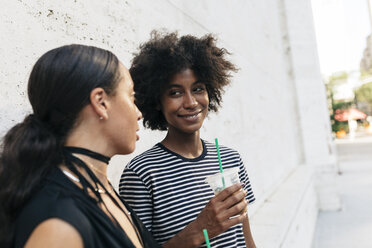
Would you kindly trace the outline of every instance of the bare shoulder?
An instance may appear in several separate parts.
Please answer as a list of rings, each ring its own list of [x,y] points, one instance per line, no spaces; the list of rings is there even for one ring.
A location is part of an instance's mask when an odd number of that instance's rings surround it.
[[[73,226],[66,222],[60,219],[55,218],[51,218],[41,223],[34,229],[26,243],[25,248],[40,247],[51,247],[56,248],[63,247],[82,248],[84,247],[82,238],[78,232]]]

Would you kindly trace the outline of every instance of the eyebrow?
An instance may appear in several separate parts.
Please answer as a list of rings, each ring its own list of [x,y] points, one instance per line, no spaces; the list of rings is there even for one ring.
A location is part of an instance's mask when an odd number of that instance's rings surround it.
[[[174,87],[179,88],[183,87],[179,84],[175,83],[171,84],[170,83],[167,87],[167,89]],[[194,85],[202,82],[198,81],[200,80],[197,80],[191,84]]]

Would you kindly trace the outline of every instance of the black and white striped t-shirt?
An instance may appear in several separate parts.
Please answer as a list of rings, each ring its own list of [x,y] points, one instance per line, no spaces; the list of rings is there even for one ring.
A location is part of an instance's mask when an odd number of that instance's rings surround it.
[[[159,243],[163,244],[183,229],[187,225],[194,220],[209,201],[214,195],[212,189],[204,181],[207,176],[219,172],[219,166],[216,148],[214,144],[202,140],[203,146],[203,152],[199,157],[192,159],[185,158],[171,151],[159,143],[150,149],[134,158],[125,168],[120,181],[119,190],[120,194],[130,206],[134,209],[141,220]],[[222,163],[224,169],[235,167],[239,167],[239,173],[240,181],[244,184],[247,191],[246,199],[251,203],[255,200],[246,170],[238,152],[232,149],[220,145],[220,151]],[[218,236],[211,239],[210,242],[212,247],[245,247],[245,243],[242,228],[242,223],[232,227]]]

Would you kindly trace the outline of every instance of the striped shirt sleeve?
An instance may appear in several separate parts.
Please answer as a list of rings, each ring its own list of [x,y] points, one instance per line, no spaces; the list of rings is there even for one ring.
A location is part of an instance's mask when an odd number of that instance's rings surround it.
[[[124,198],[127,203],[131,206],[148,230],[152,232],[153,207],[152,199],[150,191],[146,186],[142,179],[132,169],[127,166],[124,170],[120,180],[119,189],[119,193],[122,198]]]
[[[244,189],[247,193],[246,197],[246,201],[247,199],[249,204],[253,203],[255,200],[255,198],[247,172],[245,166],[241,157],[239,153],[239,174],[240,182],[244,184]]]

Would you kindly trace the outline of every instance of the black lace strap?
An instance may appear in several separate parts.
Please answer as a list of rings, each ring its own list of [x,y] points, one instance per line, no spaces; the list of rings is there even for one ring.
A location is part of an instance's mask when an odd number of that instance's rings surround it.
[[[72,153],[82,154],[98,160],[103,162],[107,164],[109,163],[110,159],[111,158],[104,155],[98,153],[84,148],[78,147],[74,147],[66,146],[65,145],[64,150],[69,152]]]

